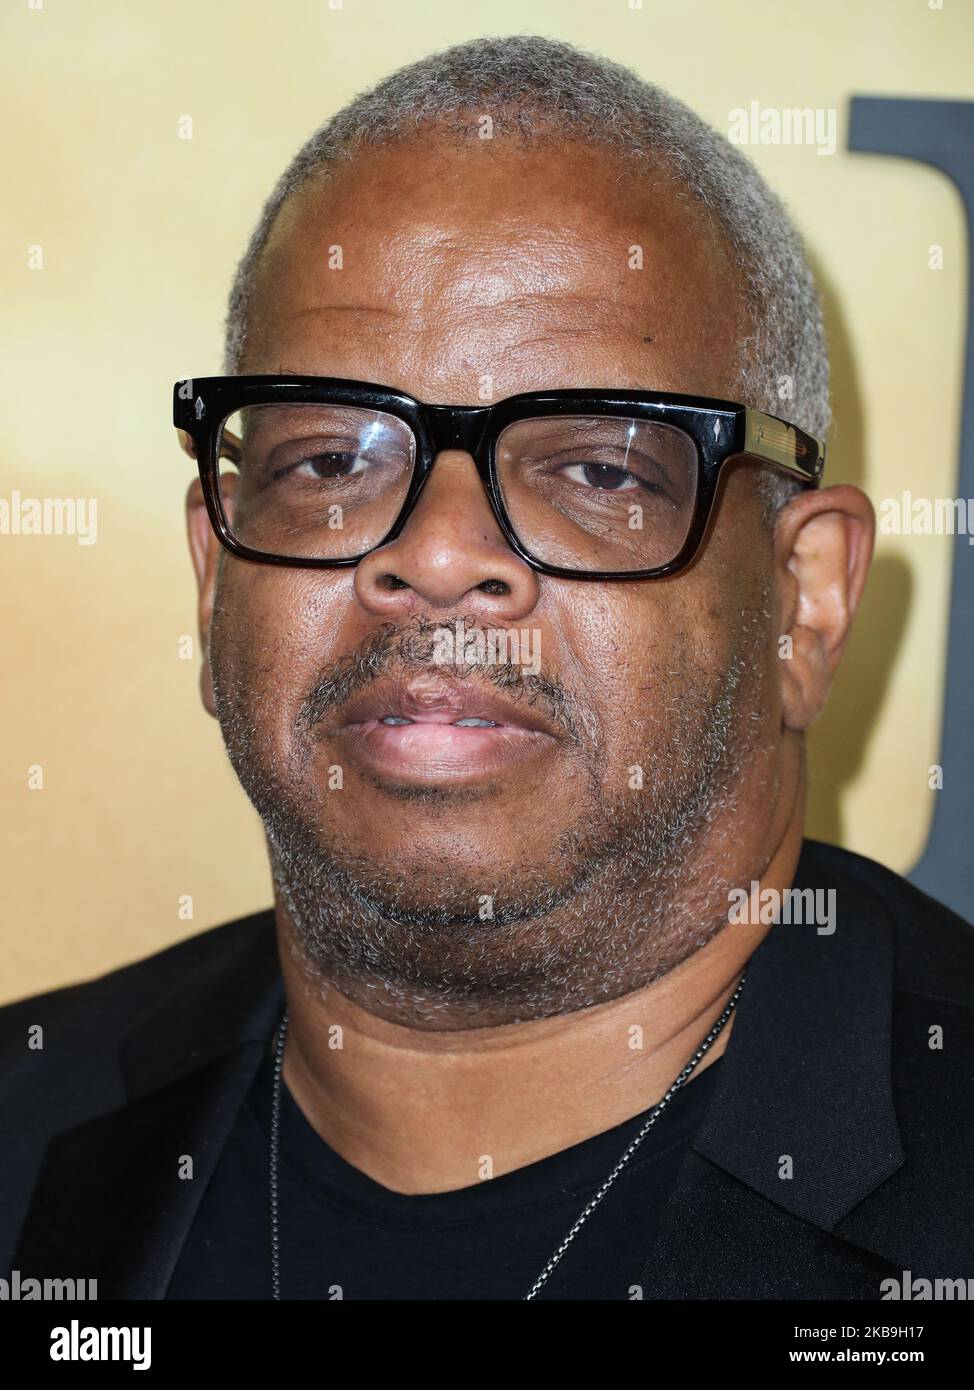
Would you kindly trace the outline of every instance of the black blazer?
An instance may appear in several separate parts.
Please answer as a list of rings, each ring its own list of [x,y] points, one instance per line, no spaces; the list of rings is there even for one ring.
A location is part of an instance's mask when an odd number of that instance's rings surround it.
[[[880,1299],[882,1280],[974,1278],[974,928],[891,872],[860,856],[806,840],[794,887],[836,891],[837,927],[830,936],[813,926],[776,924],[755,953],[711,1102],[665,1207],[656,1247],[645,1252],[645,1298]],[[100,979],[12,1004],[0,1010],[0,1268],[28,1277],[97,1278],[99,1298],[160,1299],[164,1296],[198,1205],[284,1006],[272,911],[268,910],[212,930]],[[27,1048],[28,1028],[43,1026],[44,1049]],[[177,1176],[183,1154],[194,1157],[193,1180]],[[779,1177],[784,1155],[791,1156],[793,1177]]]

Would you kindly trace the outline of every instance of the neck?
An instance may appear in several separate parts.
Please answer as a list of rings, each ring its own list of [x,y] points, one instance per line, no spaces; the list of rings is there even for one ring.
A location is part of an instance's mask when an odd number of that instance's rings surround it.
[[[426,1030],[379,1016],[304,970],[286,921],[280,922],[282,966],[290,1019],[282,1077],[312,1127],[347,1161],[389,1189],[404,1193],[433,1193],[470,1186],[486,1175],[497,1176],[541,1159],[621,1123],[658,1102],[713,1027],[737,985],[749,958],[771,927],[759,922],[758,895],[769,887],[782,892],[791,886],[801,847],[802,819],[796,800],[795,813],[764,868],[754,873],[752,922],[725,926],[678,966],[649,985],[603,1004],[537,1020],[476,1028]],[[733,1014],[686,1084],[722,1054],[733,1028]]]

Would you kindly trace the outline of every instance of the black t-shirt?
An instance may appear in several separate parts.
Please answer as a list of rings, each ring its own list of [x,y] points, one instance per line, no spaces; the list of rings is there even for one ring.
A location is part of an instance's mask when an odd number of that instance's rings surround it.
[[[646,1120],[649,1111],[554,1155],[492,1179],[446,1193],[411,1195],[392,1192],[348,1163],[316,1134],[284,1084],[281,1095],[279,1173],[281,1299],[520,1300]],[[722,1059],[717,1059],[678,1091],[570,1245],[539,1298],[634,1300],[652,1250],[659,1211],[706,1109]],[[166,1296],[171,1299],[270,1299],[269,1149],[273,1062],[269,1053],[257,1073],[199,1209]]]

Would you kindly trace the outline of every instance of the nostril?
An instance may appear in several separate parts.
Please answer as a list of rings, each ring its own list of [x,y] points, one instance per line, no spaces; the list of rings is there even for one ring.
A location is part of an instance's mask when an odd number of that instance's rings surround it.
[[[392,573],[388,573],[380,577],[379,583],[383,588],[394,591],[404,589],[410,586],[398,576]]]

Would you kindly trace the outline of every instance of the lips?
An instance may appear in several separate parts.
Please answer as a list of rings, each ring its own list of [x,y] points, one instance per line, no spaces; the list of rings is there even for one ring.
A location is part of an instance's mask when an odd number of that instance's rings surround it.
[[[455,681],[433,676],[421,676],[395,681],[378,681],[363,695],[348,702],[340,712],[339,727],[376,723],[388,727],[403,727],[410,724],[448,724],[458,728],[504,728],[559,736],[554,726],[530,706],[512,701],[495,691],[486,691],[466,681]]]
[[[470,682],[431,675],[379,680],[360,696],[349,700],[338,712],[331,732],[368,771],[402,782],[424,785],[472,781],[499,773],[505,768],[553,749],[563,736],[533,707],[510,700],[498,691],[486,690]]]

